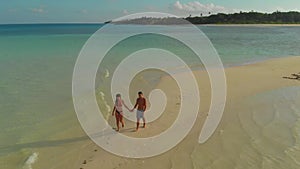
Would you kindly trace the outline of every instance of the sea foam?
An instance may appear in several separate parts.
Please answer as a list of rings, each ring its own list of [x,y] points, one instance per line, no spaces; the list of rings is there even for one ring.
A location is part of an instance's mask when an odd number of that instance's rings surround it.
[[[38,159],[38,153],[35,152],[31,154],[26,160],[23,166],[23,169],[33,169],[32,166]]]

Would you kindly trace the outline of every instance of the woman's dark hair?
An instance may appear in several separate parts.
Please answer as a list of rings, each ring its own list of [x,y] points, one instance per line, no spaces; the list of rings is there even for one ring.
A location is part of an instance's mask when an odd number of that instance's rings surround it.
[[[142,91],[139,91],[138,93],[139,95],[143,94]]]

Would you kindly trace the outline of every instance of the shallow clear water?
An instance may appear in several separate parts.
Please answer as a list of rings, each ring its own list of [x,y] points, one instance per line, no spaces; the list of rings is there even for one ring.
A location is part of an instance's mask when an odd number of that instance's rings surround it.
[[[43,25],[0,25],[0,126],[0,161],[2,166],[19,166],[20,164],[8,164],[1,159],[12,158],[18,156],[16,162],[24,162],[32,152],[24,153],[23,147],[14,149],[6,148],[15,145],[45,140],[61,130],[56,124],[59,123],[63,126],[61,119],[67,117],[71,120],[76,120],[72,107],[71,84],[74,65],[79,52],[87,39],[98,29],[103,25],[93,24],[45,24]],[[239,65],[271,58],[291,56],[300,56],[300,27],[232,27],[210,26],[200,26],[200,28],[210,39],[217,50],[225,66]],[[159,42],[155,41],[155,35],[133,37],[129,43],[142,45],[134,47],[141,48],[148,46],[163,46],[165,45],[174,51],[184,55],[186,50],[176,42],[168,43],[161,41]],[[133,49],[121,45],[111,58],[107,58],[112,65],[127,53]],[[200,64],[194,64],[193,60],[186,56],[188,63],[192,66],[196,66]],[[168,29],[164,25],[161,29]],[[275,111],[281,108],[274,107]]]
[[[192,155],[194,165],[198,168],[256,168],[267,169],[271,168],[282,169],[298,169],[300,165],[300,106],[299,102],[300,96],[300,87],[287,87],[275,90],[263,92],[253,96],[248,97],[239,101],[228,107],[225,113],[223,121],[219,128],[218,132],[206,145],[198,145],[195,149]],[[230,113],[230,119],[227,119],[227,113]]]

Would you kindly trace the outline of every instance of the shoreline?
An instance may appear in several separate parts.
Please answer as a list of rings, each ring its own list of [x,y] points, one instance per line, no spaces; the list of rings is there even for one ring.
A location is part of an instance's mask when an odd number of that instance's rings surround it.
[[[280,61],[282,59],[291,59],[300,57],[300,56],[281,56],[283,57],[279,57],[267,58],[261,59],[259,60],[246,62],[242,64],[233,65],[227,66],[229,67],[224,67],[225,70],[229,68],[240,67],[251,65],[259,64],[262,63],[276,61]]]

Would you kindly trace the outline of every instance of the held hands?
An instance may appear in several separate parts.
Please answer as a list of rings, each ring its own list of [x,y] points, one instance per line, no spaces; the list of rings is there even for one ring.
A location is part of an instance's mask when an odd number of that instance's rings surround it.
[[[129,112],[132,112],[132,109],[130,109],[127,107],[126,107]]]

